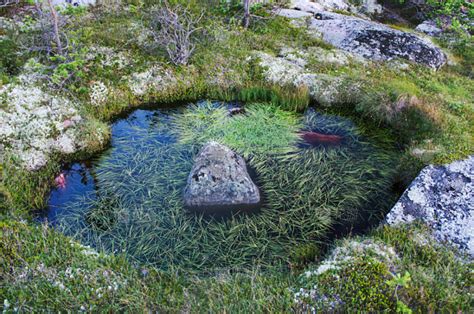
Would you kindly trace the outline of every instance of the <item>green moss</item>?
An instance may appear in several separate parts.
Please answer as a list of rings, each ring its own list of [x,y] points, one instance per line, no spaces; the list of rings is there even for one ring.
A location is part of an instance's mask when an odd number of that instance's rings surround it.
[[[32,208],[42,208],[46,205],[46,200],[45,196],[49,193],[54,175],[59,172],[60,166],[56,160],[51,161],[39,171],[30,171],[23,169],[19,162],[14,158],[16,157],[12,156],[5,160],[2,169],[2,180],[1,184],[6,193],[8,203],[17,211],[27,211]]]
[[[380,312],[394,307],[394,301],[391,294],[391,290],[387,282],[390,278],[390,273],[387,265],[375,259],[358,257],[354,260],[346,264],[336,271],[330,271],[325,273],[319,277],[318,282],[319,291],[322,295],[337,296],[344,302],[343,308],[347,310],[352,309],[362,309],[369,312]]]
[[[320,272],[314,272],[310,269],[301,275],[298,287],[304,289],[299,294],[296,288],[295,296],[298,301],[298,307],[303,309],[314,308],[322,310],[349,311],[356,309],[379,312],[405,311],[414,313],[453,311],[471,312],[474,305],[472,290],[472,261],[461,259],[459,251],[434,240],[427,226],[416,225],[401,227],[380,226],[366,236],[353,239],[348,243],[355,243],[355,250],[348,249],[347,240],[336,243],[335,248],[339,255],[332,255],[324,261]],[[374,251],[375,246],[369,246],[377,243],[378,248]],[[381,244],[387,246],[383,250]],[[392,253],[392,258],[386,258]]]
[[[384,227],[374,231],[373,236],[394,247],[401,257],[401,269],[409,272],[412,278],[410,286],[399,294],[400,299],[414,309],[421,312],[430,311],[471,311],[474,305],[472,290],[474,279],[472,275],[472,261],[464,261],[458,257],[459,252],[455,249],[448,246],[437,243],[426,226],[421,225],[414,227],[400,227],[396,228]]]

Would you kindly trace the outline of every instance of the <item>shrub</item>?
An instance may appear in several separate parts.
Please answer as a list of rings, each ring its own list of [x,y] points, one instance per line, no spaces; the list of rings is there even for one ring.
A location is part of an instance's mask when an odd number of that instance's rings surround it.
[[[183,65],[187,64],[196,47],[195,40],[196,33],[201,29],[198,25],[204,15],[202,13],[196,17],[185,6],[177,5],[172,7],[165,1],[163,6],[153,8],[150,14],[151,24],[153,31],[153,36],[156,44],[165,48],[170,59],[175,65]]]

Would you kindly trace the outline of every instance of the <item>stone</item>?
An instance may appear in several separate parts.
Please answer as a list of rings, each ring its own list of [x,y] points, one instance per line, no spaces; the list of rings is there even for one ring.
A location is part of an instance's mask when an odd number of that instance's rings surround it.
[[[258,52],[255,56],[259,58],[259,65],[264,69],[263,74],[267,82],[274,84],[278,84],[282,86],[291,85],[298,87],[307,86],[311,99],[322,106],[330,106],[343,104],[359,100],[361,96],[361,89],[358,83],[344,76],[335,76],[319,73],[313,73],[306,71],[305,65],[306,63],[305,59],[299,59],[309,57],[307,52],[299,52],[286,49],[282,49],[279,57],[272,56],[266,53]],[[313,53],[317,53],[325,62],[335,64],[339,61],[343,62],[344,58],[348,58],[347,53],[339,50],[324,51],[316,49]],[[356,59],[351,59],[351,61],[360,62]]]
[[[383,61],[397,59],[405,59],[417,63],[425,65],[434,69],[438,69],[444,65],[447,61],[447,57],[442,50],[426,39],[421,38],[414,34],[394,29],[379,23],[357,17],[323,11],[317,13],[301,11],[302,16],[304,12],[313,14],[313,17],[305,17],[308,19],[304,27],[308,27],[308,31],[314,36],[322,39],[335,47],[370,60]],[[299,17],[295,17],[295,22],[298,18]]]
[[[377,0],[362,0],[362,2],[360,6],[355,8],[355,9],[358,13],[365,14],[374,15],[381,14],[383,11],[383,6],[377,3]]]
[[[314,34],[322,37],[322,39],[336,47],[372,60],[390,60],[398,58],[406,59],[413,62],[425,65],[434,69],[438,69],[446,63],[447,58],[441,50],[432,43],[413,34],[390,28],[382,24],[355,17],[332,13],[325,12],[319,14],[320,19],[311,19],[310,29]]]
[[[442,29],[438,27],[434,21],[427,20],[418,25],[415,29],[417,31],[434,37],[438,36],[442,33]]]
[[[307,12],[315,13],[321,11],[323,11],[325,8],[319,3],[312,2],[307,0],[292,0],[289,6],[292,9]]]
[[[304,0],[292,0],[290,6],[290,8],[307,12],[311,12],[314,13],[319,11],[330,10],[348,10],[351,6],[344,0],[318,0],[314,1]]]
[[[443,166],[435,166],[431,165],[423,169],[419,175],[412,183],[386,217],[386,223],[390,225],[406,224],[418,220],[427,224],[433,231],[434,236],[438,241],[451,243],[474,258],[474,155],[469,158]]]
[[[296,19],[301,18],[312,17],[313,14],[308,12],[292,9],[281,9],[278,14],[281,16],[293,19],[298,18]]]
[[[252,180],[247,170],[246,164],[243,158],[224,145],[212,141],[205,144],[195,159],[195,162],[187,180],[187,185],[184,192],[184,201],[186,208],[192,211],[207,213],[227,213],[236,210],[252,210],[260,208],[260,193],[258,188]]]

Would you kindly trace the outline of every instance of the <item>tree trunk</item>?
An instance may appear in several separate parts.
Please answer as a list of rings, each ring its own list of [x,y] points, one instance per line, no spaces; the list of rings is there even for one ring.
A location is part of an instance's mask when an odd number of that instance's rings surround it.
[[[51,16],[53,20],[53,25],[54,39],[57,47],[56,48],[58,54],[62,56],[63,52],[62,45],[59,32],[59,20],[57,12],[54,7],[52,3],[52,0],[48,0],[48,4],[51,14]]]
[[[250,0],[243,0],[244,13],[243,26],[246,28],[248,28],[250,23]]]

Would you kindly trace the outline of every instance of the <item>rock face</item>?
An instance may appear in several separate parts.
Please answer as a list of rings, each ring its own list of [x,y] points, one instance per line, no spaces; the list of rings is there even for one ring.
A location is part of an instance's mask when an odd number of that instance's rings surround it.
[[[427,20],[420,24],[415,28],[416,31],[424,33],[431,36],[438,36],[442,33],[442,29],[438,27],[434,21]]]
[[[184,197],[185,205],[189,210],[210,213],[224,213],[234,210],[249,210],[258,208],[260,204],[260,194],[258,189],[249,176],[244,159],[227,147],[216,142],[208,142],[201,150],[196,158],[195,163],[188,178],[187,185],[184,192]]]
[[[289,7],[292,9],[308,12],[314,13],[319,11],[330,10],[348,10],[350,6],[345,0],[320,0],[316,1],[300,0],[292,0]]]
[[[435,236],[438,240],[451,242],[474,258],[474,155],[465,160],[455,162],[445,166],[427,166],[412,183],[386,217],[386,222],[391,225],[396,225],[402,223],[409,223],[415,220],[421,220],[432,228]]]
[[[336,47],[362,56],[369,59],[376,60],[390,60],[396,58],[402,58],[437,69],[446,63],[446,57],[442,51],[433,44],[412,34],[393,29],[379,23],[373,22],[358,18],[332,13],[322,13],[317,16],[320,19],[312,19],[310,28],[321,34],[323,39]]]
[[[325,74],[308,72],[305,67],[307,56],[305,52],[292,51],[291,53],[286,49],[282,49],[280,56],[276,57],[270,55],[262,52],[255,53],[258,58],[260,66],[264,69],[263,73],[267,81],[273,84],[301,86],[306,86],[309,90],[311,98],[319,104],[323,106],[328,106],[356,101],[359,97],[360,91],[359,85],[353,82],[349,82],[347,78],[342,76],[337,77]],[[312,54],[317,55],[320,61],[327,64],[344,65],[350,61],[355,62],[361,62],[361,60],[354,58],[350,58],[350,54],[341,50],[327,51],[320,49],[313,49]]]
[[[309,18],[308,27],[309,32],[316,36],[320,37],[327,42],[338,48],[371,60],[391,60],[397,58],[402,58],[437,69],[444,65],[447,59],[444,53],[432,43],[413,34],[404,32],[390,28],[382,24],[356,17],[322,11],[316,13],[311,10],[310,12],[293,10],[299,14],[292,14],[290,10],[286,10],[283,15],[289,17],[297,18],[302,17]],[[305,13],[312,13],[314,17],[305,17]]]

